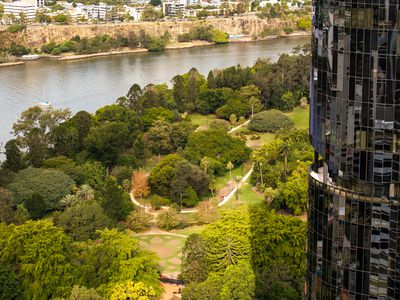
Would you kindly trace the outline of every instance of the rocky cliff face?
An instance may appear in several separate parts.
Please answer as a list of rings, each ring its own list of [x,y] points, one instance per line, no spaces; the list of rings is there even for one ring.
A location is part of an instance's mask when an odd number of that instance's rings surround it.
[[[3,43],[7,43],[12,40],[29,47],[37,47],[53,40],[58,44],[77,35],[81,37],[92,37],[98,35],[106,34],[112,36],[125,36],[132,32],[139,33],[142,29],[147,33],[154,36],[158,36],[164,34],[167,30],[174,40],[180,34],[188,32],[190,28],[203,24],[209,24],[229,34],[242,34],[260,36],[263,31],[270,29],[291,25],[289,21],[261,19],[255,16],[243,16],[245,17],[222,18],[209,19],[205,21],[174,21],[152,22],[129,23],[111,24],[77,25],[59,25],[37,26],[30,26],[22,32],[15,34],[11,34],[4,32],[4,28],[0,28],[0,38],[3,37]]]

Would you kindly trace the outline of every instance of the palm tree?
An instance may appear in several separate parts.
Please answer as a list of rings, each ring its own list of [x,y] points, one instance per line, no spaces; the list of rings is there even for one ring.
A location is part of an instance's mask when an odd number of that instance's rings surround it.
[[[60,201],[60,204],[64,207],[70,207],[74,205],[78,200],[79,199],[75,196],[77,195],[70,195],[72,194],[64,196]]]
[[[232,180],[231,171],[234,167],[233,163],[232,163],[230,160],[227,164],[226,168],[229,170],[230,174],[230,182]]]
[[[94,191],[89,185],[85,184],[81,186],[76,193],[76,198],[80,200],[84,200],[86,201],[94,199]]]

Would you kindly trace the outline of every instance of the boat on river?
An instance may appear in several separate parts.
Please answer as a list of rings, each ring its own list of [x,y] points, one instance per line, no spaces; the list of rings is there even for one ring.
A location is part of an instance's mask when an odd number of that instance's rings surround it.
[[[26,55],[23,55],[19,58],[22,60],[36,60],[40,58],[40,56],[36,54],[30,54]]]

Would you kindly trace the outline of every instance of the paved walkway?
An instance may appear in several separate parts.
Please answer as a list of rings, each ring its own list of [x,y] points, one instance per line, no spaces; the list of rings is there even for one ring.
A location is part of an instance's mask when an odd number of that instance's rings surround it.
[[[247,125],[250,121],[251,120],[247,120],[246,122],[238,126],[233,128],[229,131],[228,130],[228,134],[230,134],[236,131],[242,127]]]
[[[245,175],[237,185],[225,196],[223,198],[218,204],[218,207],[220,207],[227,203],[235,194],[238,189],[244,184],[251,175],[253,171],[254,163],[251,168]],[[146,206],[137,201],[134,196],[132,192],[129,193],[132,202],[137,206],[145,209],[145,211],[153,216],[153,220],[150,222],[155,223],[156,223],[157,215],[158,217],[159,212],[152,212],[149,210],[149,206]],[[248,124],[250,120],[249,120],[244,123],[238,126],[231,129],[228,133],[229,134],[233,133],[234,132],[240,128]],[[195,209],[182,209],[180,213],[186,214],[191,213],[195,213],[199,210]],[[158,234],[166,234],[167,231],[163,231],[159,229],[160,231],[165,233],[152,233],[151,234],[152,230],[144,233],[141,235]],[[164,210],[168,209],[167,205],[160,208]]]

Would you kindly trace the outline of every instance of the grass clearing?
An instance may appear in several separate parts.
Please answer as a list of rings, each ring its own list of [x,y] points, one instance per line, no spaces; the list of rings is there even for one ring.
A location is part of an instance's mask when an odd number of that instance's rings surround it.
[[[236,168],[231,171],[232,180],[233,180],[237,177],[242,177],[251,169],[252,163],[251,161],[247,161],[243,163],[243,164]],[[226,186],[227,182],[230,181],[230,171],[226,172],[224,176],[216,178],[215,183],[216,189],[217,191],[222,188]]]
[[[217,119],[217,116],[213,114],[205,115],[194,113],[195,114],[190,114],[190,119],[193,124],[198,126],[198,128],[203,129],[208,129],[209,123],[213,120]]]
[[[179,229],[173,230],[170,232],[172,233],[187,235],[193,234],[195,233],[200,234],[204,229],[206,225],[196,225],[194,226],[188,227],[183,229]]]
[[[159,258],[162,273],[169,276],[173,275],[175,278],[181,271],[181,264],[182,248],[184,245],[186,238],[177,236],[173,236],[164,234],[154,234],[156,235],[151,235],[135,236],[136,239],[139,240],[140,246],[146,249],[156,253]]]
[[[309,107],[305,108],[295,107],[292,112],[285,113],[286,115],[294,121],[294,126],[299,129],[305,129],[309,128]]]

